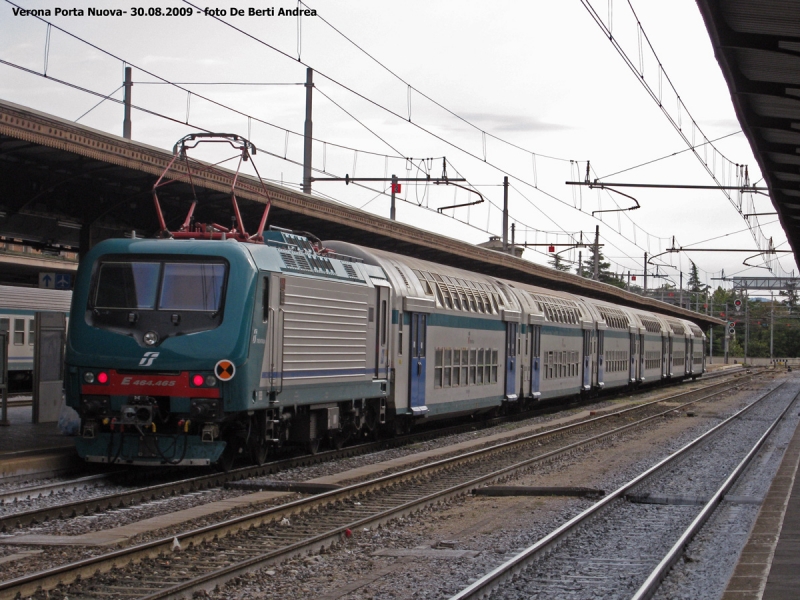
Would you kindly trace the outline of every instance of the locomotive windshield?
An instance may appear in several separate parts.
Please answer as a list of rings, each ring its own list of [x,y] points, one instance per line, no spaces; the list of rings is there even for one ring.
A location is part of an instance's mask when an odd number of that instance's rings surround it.
[[[220,263],[123,261],[110,261],[100,264],[95,290],[94,308],[106,309],[169,310],[218,312],[221,306],[227,265]]]
[[[94,305],[99,308],[140,309],[155,309],[155,304],[160,268],[160,263],[130,262],[107,262],[100,265]]]

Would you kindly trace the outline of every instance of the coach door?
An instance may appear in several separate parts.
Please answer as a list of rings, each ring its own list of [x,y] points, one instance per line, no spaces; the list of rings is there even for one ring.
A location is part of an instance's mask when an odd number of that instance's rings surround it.
[[[541,394],[540,388],[541,376],[541,325],[533,325],[531,335],[531,388],[530,392],[533,399],[538,399]]]
[[[634,333],[630,333],[630,348],[629,352],[630,356],[629,361],[629,382],[632,383],[636,381],[638,377],[637,367],[639,363],[638,359],[639,339],[638,335]]]
[[[506,322],[506,357],[505,380],[505,399],[511,401],[517,400],[518,396],[516,392],[516,376],[517,354],[517,336],[520,324],[512,322]]]
[[[583,330],[583,390],[591,390],[592,362],[592,344],[593,330]]]
[[[692,355],[693,341],[688,336],[684,338],[685,340],[685,346],[684,361],[685,365],[684,370],[684,374],[688,374],[691,372],[692,364]]]
[[[598,387],[604,387],[604,331],[598,329],[597,336],[597,379],[596,383]]]
[[[662,378],[668,377],[670,369],[668,364],[671,360],[671,340],[667,337],[662,337]]]
[[[640,351],[638,363],[637,381],[644,381],[645,363],[646,358],[645,353],[645,335],[641,333],[638,337],[639,341],[639,347]]]
[[[375,346],[376,350],[375,363],[375,378],[383,379],[388,377],[388,330],[389,308],[389,288],[381,285],[376,285],[376,305],[377,325],[375,333]]]
[[[426,342],[427,314],[421,313],[411,313],[410,370],[410,406],[414,414],[422,414],[428,411],[425,405],[426,363]]]

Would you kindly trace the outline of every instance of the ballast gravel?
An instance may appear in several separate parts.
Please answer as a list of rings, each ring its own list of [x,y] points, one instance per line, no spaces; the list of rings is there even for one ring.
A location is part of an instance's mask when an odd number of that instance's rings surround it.
[[[362,599],[448,598],[592,504],[588,500],[569,498],[504,498],[462,497],[438,507],[431,507],[405,519],[399,519],[375,531],[360,531],[331,551],[315,556],[300,557],[246,575],[209,594],[213,598],[269,598],[286,596],[331,600],[335,598]],[[718,401],[703,407],[708,416],[673,421],[674,426],[693,424],[674,436],[632,433],[594,447],[592,451],[557,460],[546,467],[512,482],[516,485],[583,485],[613,490],[639,473],[743,406],[739,395],[723,403]],[[583,598],[628,597],[634,582],[624,575],[648,554],[664,551],[672,544],[666,536],[651,538],[649,529],[644,529],[646,543],[631,544],[624,535],[614,543],[619,546],[615,559],[592,564],[583,575],[574,566],[586,561],[586,554],[577,547],[572,561],[553,568],[545,565],[531,577],[543,577],[548,594],[532,595],[521,580],[504,598]],[[610,512],[601,516],[600,524],[587,529],[586,547],[605,549],[617,518]],[[693,507],[623,504],[624,510],[656,514],[671,514],[674,521],[690,521]],[[621,468],[602,473],[607,452],[636,454],[637,458]],[[477,557],[435,557],[443,548],[478,551]],[[595,579],[610,577],[608,588],[596,596]],[[752,386],[746,395],[754,396],[763,386]],[[391,549],[407,551],[403,556],[392,556]],[[647,439],[660,438],[648,447]]]
[[[270,477],[271,480],[279,479],[300,481],[336,473],[359,466],[444,446],[468,439],[518,427],[535,422],[546,422],[563,416],[568,413],[561,412],[511,424],[505,424],[494,428],[418,443],[407,447],[388,450],[375,454],[350,458],[323,464],[295,469]],[[25,550],[45,550],[46,557],[36,555],[4,565],[4,580],[23,574],[82,558],[99,553],[99,549],[59,547],[54,553],[51,548],[42,547]],[[110,512],[100,516],[101,520],[96,519],[91,529],[99,529],[105,526],[115,526],[154,516],[153,510],[162,510],[157,502],[155,506],[142,505],[142,511],[130,509]],[[546,531],[550,523],[564,521],[584,508],[587,501],[572,499],[553,499],[546,502],[546,506],[563,507],[564,513],[552,518],[547,518],[541,525],[541,531]],[[536,539],[536,534],[531,537],[530,529],[514,533],[521,539],[517,542],[500,543],[493,555],[493,564],[502,562],[503,558],[512,555],[514,550],[530,543],[531,539]],[[453,559],[444,559],[432,558],[427,561],[434,565],[438,560],[451,569],[460,564],[475,577],[482,574],[483,561],[479,561],[479,568],[475,570],[476,560],[467,558]],[[235,510],[205,518],[192,523],[192,526],[199,526],[248,512],[255,508],[287,501],[285,497],[262,506]],[[140,535],[128,542],[132,544],[171,535],[186,528],[185,525]],[[366,548],[374,549],[376,545],[380,546],[382,532],[376,540],[369,538],[365,541],[364,536],[376,535],[380,532],[356,532],[351,541],[365,544]],[[591,406],[583,406],[581,410],[600,410],[616,404],[613,400],[606,400]],[[19,547],[3,546],[0,535],[0,557],[20,551]],[[450,582],[446,587],[455,589],[464,582],[463,576],[450,578]],[[675,393],[675,387],[670,390],[661,390],[649,392],[646,396],[655,397]],[[195,499],[188,502],[210,501],[215,493],[221,493],[221,490],[212,490],[203,495],[205,499]],[[390,560],[403,564],[414,559],[398,558]],[[374,558],[370,560],[377,565],[383,563],[386,558]],[[421,543],[430,543],[424,535],[416,534]],[[349,548],[351,553],[359,554],[361,546]],[[329,553],[324,558],[335,562],[334,553]],[[401,536],[396,543],[401,545],[403,539]],[[408,522],[413,526],[417,523],[412,519]],[[433,516],[433,522],[438,521],[438,516]],[[276,575],[267,577],[271,579],[277,575],[280,571],[275,571]],[[344,557],[350,556],[345,550]],[[428,581],[428,577],[423,577],[423,581]],[[736,393],[729,391],[728,396]],[[283,569],[280,565],[275,569]]]

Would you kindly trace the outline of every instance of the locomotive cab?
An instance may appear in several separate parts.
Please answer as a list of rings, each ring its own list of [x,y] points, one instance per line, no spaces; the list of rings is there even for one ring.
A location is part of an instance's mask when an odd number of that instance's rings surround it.
[[[82,422],[78,453],[91,462],[122,462],[132,464],[210,464],[218,461],[228,444],[223,438],[241,427],[231,412],[240,382],[233,378],[238,365],[245,365],[248,352],[246,331],[250,324],[242,321],[251,294],[228,294],[229,288],[247,289],[252,284],[254,267],[237,243],[160,240],[108,240],[91,251],[80,268],[73,298],[67,350],[67,402],[79,412]]]

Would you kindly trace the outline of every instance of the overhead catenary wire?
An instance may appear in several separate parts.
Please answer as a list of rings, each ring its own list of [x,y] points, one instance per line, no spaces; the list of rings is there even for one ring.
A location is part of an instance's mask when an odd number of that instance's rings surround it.
[[[636,22],[641,46],[641,38],[645,41],[658,65],[659,81],[658,95],[648,82],[643,71],[637,68],[620,43],[614,36],[611,27],[611,14],[607,24],[589,0],[580,0],[581,3],[606,36],[627,67],[635,74],[637,79],[656,103],[663,114],[712,178],[720,187],[724,187],[727,169],[729,179],[731,167],[735,164],[737,175],[744,166],[733,162],[711,143],[692,116],[665,70],[630,1],[626,2]],[[734,200],[727,190],[721,189],[723,193],[748,224],[751,234],[759,249],[766,237],[761,229],[757,217],[744,218],[741,203]],[[666,80],[676,99],[677,115],[673,116],[662,99],[662,80]],[[702,144],[705,158],[701,158],[695,148],[694,137],[695,131],[699,132],[707,143]],[[682,127],[682,115],[685,111],[690,119],[692,126],[692,140],[688,138]],[[718,155],[723,162],[721,181],[717,178],[716,159]],[[712,150],[712,165],[709,169],[706,151],[709,146]]]
[[[742,130],[738,130],[738,131],[721,136],[698,145],[683,149],[664,156],[641,163],[601,177],[597,177],[595,181],[598,181],[617,175],[667,159],[677,156],[684,153],[689,152],[697,148],[706,144],[718,141],[743,133]]]
[[[288,137],[290,130],[286,128],[268,122],[262,119],[256,118],[199,94],[193,94],[199,97],[214,104],[232,111],[257,121],[286,132]],[[327,76],[323,73],[319,74],[335,84],[367,101],[376,106],[392,114],[398,115],[389,109],[353,90],[347,86]],[[571,205],[536,185],[533,185],[523,178],[510,174],[513,178],[523,184],[533,188],[548,197],[568,207]],[[457,145],[417,124],[412,123],[414,126],[464,153],[480,160],[478,156]],[[121,58],[112,53],[107,51],[84,39],[61,28],[56,26],[58,30],[102,52],[107,55],[123,62]],[[243,34],[293,60],[295,59],[284,52],[257,38],[245,32],[221,19],[214,17],[222,23],[238,31]],[[132,65],[141,71],[165,83],[175,85],[178,89],[182,89],[189,94],[193,92],[171,82],[145,69]],[[359,150],[338,144],[330,144],[335,147],[357,151]],[[386,157],[388,155],[365,151],[360,151],[369,154]],[[500,170],[498,166],[488,160],[483,162],[485,162],[494,168]],[[139,110],[143,110],[152,114],[156,114],[155,112],[146,110],[142,107],[138,107]],[[198,8],[187,0],[184,0],[185,3]],[[299,134],[295,132],[290,132],[298,137]],[[6,0],[10,4],[17,6],[9,0]],[[47,23],[44,19],[37,17],[41,21]],[[181,122],[176,119],[170,119],[176,122]],[[329,143],[323,141],[323,145]],[[581,210],[582,214],[587,214]],[[627,241],[631,241],[626,237]]]
[[[298,137],[303,137],[303,134],[246,113],[209,97],[192,91],[181,86],[189,84],[181,84],[173,82],[153,72],[127,60],[61,27],[50,22],[38,15],[30,15],[34,18],[45,24],[48,28],[52,28],[102,53],[158,80],[158,82],[153,82],[172,86],[216,106],[272,128],[287,132]],[[6,65],[18,68],[29,73],[45,77],[46,79],[56,81],[82,91],[90,91],[82,86],[71,84],[62,79],[57,80],[45,73],[41,73],[29,68],[21,66],[9,61],[1,61]],[[312,137],[315,142],[323,143],[331,146],[350,151],[357,151],[361,153],[381,157],[387,156],[386,154],[342,145]],[[6,3],[18,8],[23,8],[11,0],[5,0]],[[154,113],[139,106],[139,110]],[[100,97],[104,96],[96,92],[90,92]],[[396,158],[395,156],[387,155],[391,158]]]
[[[437,134],[391,109],[357,91],[325,73],[315,69],[315,73],[377,108],[392,115],[397,118],[410,123],[414,127],[457,150],[500,171],[505,172],[500,166],[492,162],[488,157],[480,156]],[[259,44],[289,59],[299,63],[308,68],[312,68],[309,64],[299,61],[284,51],[216,15],[209,15],[210,17]],[[539,187],[534,185],[522,177],[508,172],[510,177],[527,186],[566,206],[600,222],[603,221],[576,207]],[[200,8],[190,0],[181,0],[186,4],[200,11]],[[635,243],[619,232],[615,232],[631,243]],[[633,244],[638,247],[644,251],[638,244]],[[564,160],[569,162],[569,158]]]
[[[486,131],[429,96],[411,84],[375,57],[320,14],[320,10],[314,9],[318,20],[324,23],[357,49],[391,75],[406,86],[408,90],[408,120],[411,121],[411,94],[412,90],[427,100],[457,119],[481,133],[484,138],[487,136],[516,149],[543,158],[565,162],[569,162],[570,159],[534,152]],[[307,7],[312,8],[307,2],[299,0],[299,3]]]
[[[549,197],[566,205],[564,206],[569,206],[569,204],[560,199],[552,194],[551,194],[545,190],[538,189],[536,180],[535,179],[535,171],[534,172],[534,182],[532,186],[528,181],[519,178],[512,175],[513,178],[517,180],[521,183],[528,186],[532,187],[537,190]],[[157,116],[169,119],[176,123],[183,123],[179,120],[170,118],[165,115],[160,114],[155,111],[149,110],[142,107],[136,107],[138,110]],[[288,133],[286,134],[288,135],[289,130],[283,127],[278,126],[271,123],[266,122],[260,119],[256,120],[266,124],[277,128]],[[541,156],[543,155],[538,155],[534,153],[531,153],[533,157],[534,166],[534,170],[535,168],[535,164],[536,156]],[[363,151],[350,148],[347,148],[355,152],[363,152],[367,153],[367,151]],[[387,157],[388,155],[376,153],[369,153],[375,155]],[[341,148],[346,148],[348,147],[335,144],[331,145]],[[172,85],[172,82],[163,81],[162,84],[167,85],[167,84]],[[189,97],[188,94],[195,94],[187,89],[187,97]],[[101,98],[104,96],[95,92],[94,94]],[[294,132],[290,132],[293,134],[298,136],[301,134]],[[80,86],[72,86],[76,89],[80,89]],[[628,241],[632,241],[624,236],[622,237]],[[208,130],[198,127],[198,129],[202,129],[204,132]],[[637,245],[634,240],[634,245],[641,248],[642,247]],[[459,148],[460,151],[463,151],[463,149]],[[637,227],[635,223],[634,222],[634,227]],[[187,117],[186,121],[188,122],[189,120]],[[497,208],[497,206],[493,204],[494,207]],[[639,229],[644,232],[640,227]],[[327,142],[323,142],[324,145]],[[66,83],[65,81],[61,83]],[[320,139],[316,141],[321,141]],[[248,119],[250,118],[248,115]],[[85,41],[86,40],[80,40]],[[67,33],[69,32],[64,32]],[[71,35],[73,34],[68,34]],[[88,91],[90,90],[85,90]],[[244,113],[239,113],[242,114]],[[454,146],[457,147],[459,146]],[[391,157],[394,158],[396,157]],[[497,168],[499,167],[494,167]],[[585,214],[587,213],[582,213]]]

